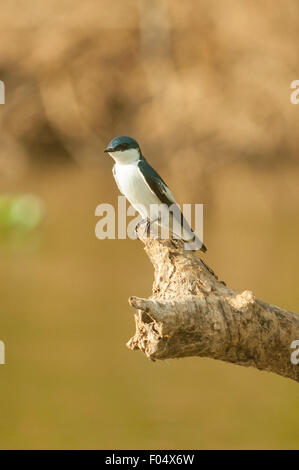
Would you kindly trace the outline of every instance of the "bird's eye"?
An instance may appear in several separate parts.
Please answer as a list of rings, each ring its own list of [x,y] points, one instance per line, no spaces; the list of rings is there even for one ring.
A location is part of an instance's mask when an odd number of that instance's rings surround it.
[[[125,150],[128,149],[128,144],[122,144],[121,148],[123,149],[121,150]]]

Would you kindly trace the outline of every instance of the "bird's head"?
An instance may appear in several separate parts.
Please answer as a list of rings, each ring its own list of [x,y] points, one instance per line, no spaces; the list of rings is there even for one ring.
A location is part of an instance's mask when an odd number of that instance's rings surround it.
[[[104,151],[110,155],[117,163],[124,164],[131,163],[139,160],[141,153],[139,145],[135,140],[127,136],[119,136],[112,139]]]

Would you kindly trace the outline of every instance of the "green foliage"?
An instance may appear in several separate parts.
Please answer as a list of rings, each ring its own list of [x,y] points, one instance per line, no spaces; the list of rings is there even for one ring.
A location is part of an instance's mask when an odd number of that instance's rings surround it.
[[[43,201],[37,196],[30,194],[5,194],[0,196],[0,236],[16,233],[24,234],[32,231],[40,224],[44,217],[45,210]]]

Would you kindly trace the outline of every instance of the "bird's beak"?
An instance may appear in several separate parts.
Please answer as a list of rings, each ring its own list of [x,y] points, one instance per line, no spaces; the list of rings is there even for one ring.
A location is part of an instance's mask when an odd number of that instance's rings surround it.
[[[113,152],[113,148],[111,148],[107,147],[104,151],[104,153]]]

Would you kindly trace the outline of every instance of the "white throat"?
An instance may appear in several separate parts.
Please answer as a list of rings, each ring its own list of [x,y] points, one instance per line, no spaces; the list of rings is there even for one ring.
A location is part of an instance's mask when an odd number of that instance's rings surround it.
[[[109,155],[114,159],[117,164],[123,165],[128,164],[135,163],[139,160],[140,156],[139,149],[132,148],[132,149],[125,150],[123,151],[109,152]]]

